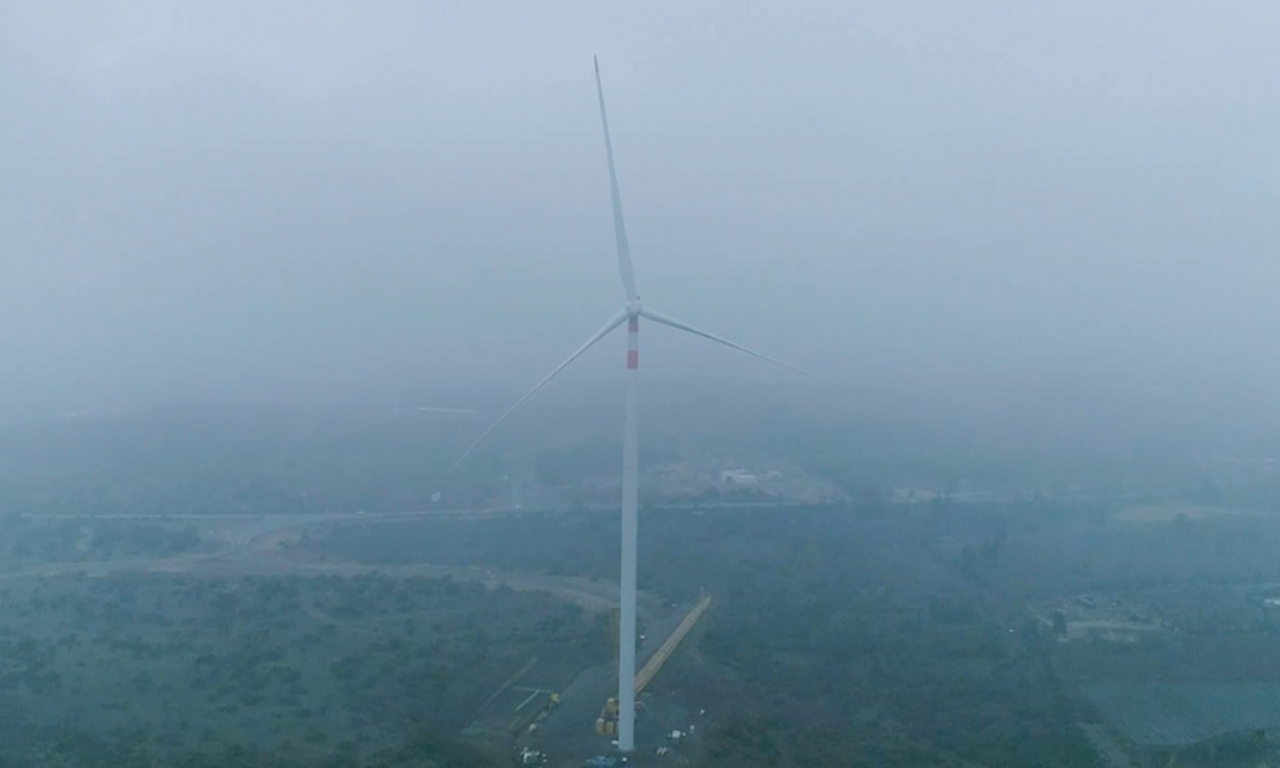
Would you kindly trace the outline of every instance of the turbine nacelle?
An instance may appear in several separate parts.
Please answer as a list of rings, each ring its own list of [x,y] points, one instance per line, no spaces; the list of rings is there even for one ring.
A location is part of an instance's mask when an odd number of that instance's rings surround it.
[[[643,307],[638,297],[627,302],[625,306],[625,311],[629,319],[637,319],[643,312]]]

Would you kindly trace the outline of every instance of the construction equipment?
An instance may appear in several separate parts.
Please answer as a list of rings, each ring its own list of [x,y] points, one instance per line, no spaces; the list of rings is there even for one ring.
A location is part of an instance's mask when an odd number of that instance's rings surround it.
[[[533,719],[532,724],[536,726],[542,723],[547,717],[558,705],[560,701],[560,697],[558,693],[552,692],[547,701],[542,708]]]
[[[560,697],[558,693],[535,688],[529,697],[516,707],[516,717],[512,721],[509,728],[513,729],[517,728],[524,718],[518,713],[526,705],[536,697],[543,693],[549,694],[541,709],[530,719],[526,727],[528,734],[536,732],[542,723],[560,703]]]
[[[612,697],[607,699],[604,707],[601,712],[596,724],[596,730],[598,734],[612,736],[616,735],[618,712],[618,702],[616,698]]]
[[[695,625],[712,603],[710,595],[704,595],[698,603],[690,611],[671,635],[655,653],[636,676],[635,690],[638,695],[657,673],[682,640]]]
[[[689,612],[663,644],[659,648],[635,677],[635,694],[638,696],[657,673],[679,644],[711,605],[710,595],[703,595],[699,601]],[[611,697],[606,702],[597,720],[596,730],[599,734],[612,736],[617,734],[618,708],[618,699]]]

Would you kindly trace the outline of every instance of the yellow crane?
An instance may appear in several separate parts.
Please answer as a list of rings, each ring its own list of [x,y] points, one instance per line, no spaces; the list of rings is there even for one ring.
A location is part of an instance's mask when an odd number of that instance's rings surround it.
[[[638,696],[657,673],[687,634],[696,624],[711,605],[711,597],[704,594],[672,633],[637,674],[635,680],[635,691]],[[610,697],[606,702],[597,721],[596,728],[597,732],[604,735],[615,735],[617,718],[617,698]]]

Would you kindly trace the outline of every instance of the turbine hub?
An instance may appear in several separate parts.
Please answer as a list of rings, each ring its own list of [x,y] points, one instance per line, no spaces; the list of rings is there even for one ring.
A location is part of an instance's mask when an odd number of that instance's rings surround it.
[[[626,311],[629,318],[635,318],[639,316],[641,309],[641,304],[639,298],[637,298],[626,303]]]

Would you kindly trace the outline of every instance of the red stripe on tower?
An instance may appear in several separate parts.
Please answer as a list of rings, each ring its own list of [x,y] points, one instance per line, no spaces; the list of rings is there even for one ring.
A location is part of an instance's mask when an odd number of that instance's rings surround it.
[[[627,355],[627,369],[638,369],[638,351],[633,349],[634,350],[628,350]]]
[[[633,316],[629,318],[628,327],[628,331],[631,333],[638,333],[638,317]]]

